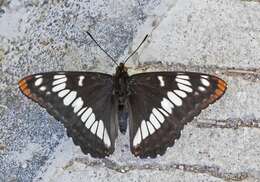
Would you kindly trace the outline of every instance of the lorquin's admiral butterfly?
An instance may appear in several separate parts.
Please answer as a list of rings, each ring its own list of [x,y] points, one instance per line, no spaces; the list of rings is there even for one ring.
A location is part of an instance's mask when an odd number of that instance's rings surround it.
[[[117,139],[118,129],[123,133],[126,131],[126,120],[122,121],[121,117],[126,109],[129,114],[129,127],[131,152],[136,156],[140,156],[141,158],[150,157],[154,158],[158,154],[163,155],[169,146],[173,146],[175,140],[179,138],[183,127],[209,105],[213,103],[223,95],[227,87],[226,82],[215,76],[201,73],[185,72],[151,72],[136,74],[129,77],[125,64],[128,59],[134,54],[145,40],[147,36],[133,53],[122,63],[118,65],[114,59],[107,53],[102,48],[88,32],[88,34],[92,39],[118,66],[117,66],[115,75],[95,72],[56,72],[40,73],[28,76],[19,81],[19,87],[23,94],[39,104],[58,120],[62,122],[67,130],[68,137],[72,137],[75,144],[80,146],[83,152],[92,156],[100,158],[113,154],[116,137]]]

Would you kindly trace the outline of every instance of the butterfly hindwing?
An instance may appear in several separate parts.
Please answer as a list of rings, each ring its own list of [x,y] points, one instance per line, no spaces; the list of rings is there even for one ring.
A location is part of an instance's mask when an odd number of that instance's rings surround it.
[[[130,92],[129,97],[130,119],[130,140],[131,150],[133,154],[142,158],[148,157],[156,157],[158,153],[161,155],[165,153],[166,149],[174,144],[175,140],[179,138],[184,125],[191,121],[196,116],[205,108],[216,101],[224,94],[227,85],[224,81],[214,76],[204,74],[188,72],[154,72],[150,73],[142,73],[131,76],[129,80],[129,88]]]
[[[111,75],[101,73],[87,72],[50,72],[48,73],[41,73],[28,76],[19,81],[19,87],[23,94],[30,98],[34,101],[38,103],[48,111],[52,115],[63,123],[67,130],[68,136],[72,137],[75,144],[80,146],[82,150],[85,154],[89,153],[94,157],[106,157],[114,151],[114,143],[117,136],[117,126],[115,122],[114,99],[112,94],[113,90],[113,80]]]

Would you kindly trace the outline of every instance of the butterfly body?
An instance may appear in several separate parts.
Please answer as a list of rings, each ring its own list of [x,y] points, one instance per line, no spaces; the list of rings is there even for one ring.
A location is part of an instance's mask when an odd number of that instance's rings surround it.
[[[226,89],[226,83],[218,77],[201,73],[183,72],[157,72],[141,73],[129,76],[124,63],[120,63],[116,70],[115,75],[93,72],[53,72],[41,73],[25,77],[19,81],[19,87],[23,94],[39,104],[58,120],[62,122],[67,131],[68,136],[72,138],[75,144],[80,146],[83,152],[99,158],[107,156],[114,152],[115,141],[118,135],[118,129],[122,133],[126,132],[127,128],[126,117],[128,112],[129,118],[129,123],[130,147],[133,154],[142,158],[153,157],[164,154],[167,148],[175,143],[175,140],[179,138],[183,127],[209,105],[213,103],[223,95]]]
[[[127,72],[127,69],[123,63],[120,63],[118,67],[116,68],[116,72],[114,76],[113,77],[114,82],[113,87],[113,94],[114,94],[116,99],[115,100],[117,106],[116,106],[118,110],[117,112],[118,114],[118,120],[119,128],[120,132],[124,134],[126,132],[127,126],[127,118],[125,117],[127,114],[126,106],[127,104],[127,98],[129,94],[129,90],[128,85],[129,76]]]

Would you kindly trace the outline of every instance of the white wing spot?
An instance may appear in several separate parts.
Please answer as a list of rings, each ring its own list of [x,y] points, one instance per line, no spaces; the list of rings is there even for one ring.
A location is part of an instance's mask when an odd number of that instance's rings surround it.
[[[85,78],[85,76],[80,76],[79,79],[78,84],[79,86],[83,86],[83,81]]]
[[[75,91],[71,91],[64,99],[63,101],[64,105],[68,106],[69,105],[73,102],[77,95],[77,92]]]
[[[67,81],[67,78],[65,76],[64,78],[58,79],[54,81],[53,82],[52,84],[53,86],[56,85],[63,83]]]
[[[89,129],[95,121],[96,117],[95,119],[95,115],[96,114],[92,113],[87,120],[85,124],[85,128],[86,127]]]
[[[162,76],[159,76],[157,77],[160,82],[160,86],[163,87],[165,86],[165,83]]]
[[[62,98],[70,92],[70,90],[68,89],[64,89],[66,90],[63,90],[58,93],[58,97]]]
[[[43,80],[43,78],[38,78],[35,82],[35,86],[38,86],[42,84]]]
[[[44,91],[48,88],[45,86],[41,86],[40,89],[40,91]]]
[[[174,93],[183,98],[187,97],[187,95],[184,91],[180,90],[174,90]]]
[[[177,83],[178,88],[184,91],[188,92],[192,92],[194,90],[192,88],[181,83]]]
[[[110,138],[109,138],[106,128],[104,131],[104,136],[103,140],[105,144],[107,147],[108,149],[111,145]]]
[[[143,139],[152,134],[161,127],[161,124],[165,122],[165,118],[164,116],[168,117],[169,115],[168,113],[172,114],[172,110],[174,107],[174,105],[178,106],[182,105],[182,99],[179,97],[187,97],[187,95],[184,91],[178,90],[174,90],[174,92],[167,92],[167,97],[168,95],[169,99],[165,98],[162,99],[161,104],[162,108],[153,108],[151,113],[149,117],[149,121],[142,120],[141,125],[138,129],[133,140],[133,146],[136,146],[140,144],[142,140]],[[177,85],[187,91],[192,92],[191,88],[181,83],[177,83],[180,85]],[[184,75],[182,76],[187,76],[185,75]]]
[[[86,107],[82,108],[78,113],[77,116],[79,116],[88,108]],[[84,122],[82,119],[82,118],[80,119]]]
[[[139,127],[133,141],[133,146],[136,146],[141,143],[141,132]]]
[[[67,84],[64,83],[60,84],[52,88],[52,90],[53,92],[57,92],[61,90],[65,89],[66,85]]]
[[[199,86],[198,89],[198,90],[202,92],[206,91],[206,90],[203,86]]]
[[[83,102],[82,98],[80,97],[78,98],[72,103],[72,107],[74,107],[74,111],[73,109],[74,113],[76,113],[82,108],[84,103]]]
[[[157,129],[159,129],[161,126],[159,122],[156,118],[153,113],[151,113],[149,119],[153,126]]]
[[[163,123],[165,119],[163,115],[155,108],[153,108],[152,112],[159,121],[161,123]]]
[[[36,75],[35,78],[41,78],[43,76],[41,75]]]
[[[85,122],[92,112],[92,108],[90,106],[84,113],[81,117],[81,119],[84,123]],[[79,115],[81,111],[77,114]]]
[[[171,92],[167,92],[167,95],[168,97],[171,101],[173,103],[177,106],[181,106],[182,104],[182,102],[181,97],[180,99],[177,95],[170,91]]]
[[[209,81],[204,78],[201,78],[200,80],[203,85],[207,87],[211,85],[210,84]]]
[[[154,133],[155,131],[155,130],[152,124],[148,121],[146,123],[148,130],[150,134],[150,135]]]
[[[175,77],[182,79],[190,80],[188,79],[190,79],[188,75],[178,75]]]
[[[161,102],[161,104],[162,108],[170,114],[172,113],[172,108],[174,108],[174,106],[168,99],[164,98],[163,99]]]
[[[141,124],[142,140],[143,139],[144,139],[149,135],[147,125],[146,127],[146,123],[144,119]]]
[[[104,129],[104,124],[102,120],[100,120],[99,123],[97,131],[97,135],[102,141],[103,137]]]
[[[202,78],[208,79],[210,77],[206,75],[201,75]]]
[[[186,85],[191,86],[191,83],[189,81],[178,78],[177,78],[174,80],[178,83],[181,83]]]
[[[54,75],[54,79],[60,79],[66,77],[65,75]]]
[[[90,130],[93,134],[96,134],[97,129],[98,125],[98,121],[96,121],[92,126]]]

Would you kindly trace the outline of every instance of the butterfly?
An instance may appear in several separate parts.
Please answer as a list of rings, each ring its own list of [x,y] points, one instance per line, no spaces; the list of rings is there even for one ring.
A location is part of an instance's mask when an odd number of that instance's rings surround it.
[[[190,72],[149,72],[136,74],[129,76],[125,63],[138,49],[147,37],[147,35],[135,51],[123,62],[117,65],[116,71],[114,75],[96,72],[62,72],[62,71],[42,73],[27,76],[19,81],[19,87],[22,93],[46,109],[48,113],[58,120],[62,122],[67,131],[67,135],[72,138],[75,145],[79,145],[83,153],[92,155],[92,157],[103,158],[113,153],[115,148],[115,141],[118,135],[118,130],[124,133],[127,128],[127,121],[121,119],[126,110],[129,115],[129,121],[128,125],[130,138],[130,147],[133,154],[141,158],[145,158],[149,157],[154,158],[158,155],[163,155],[168,147],[173,146],[176,139],[180,139],[181,131],[187,123],[193,120],[201,111],[220,98],[225,93],[227,86],[225,81],[215,76],[202,73]],[[87,32],[94,42],[116,63],[116,62],[95,40],[89,32]]]

